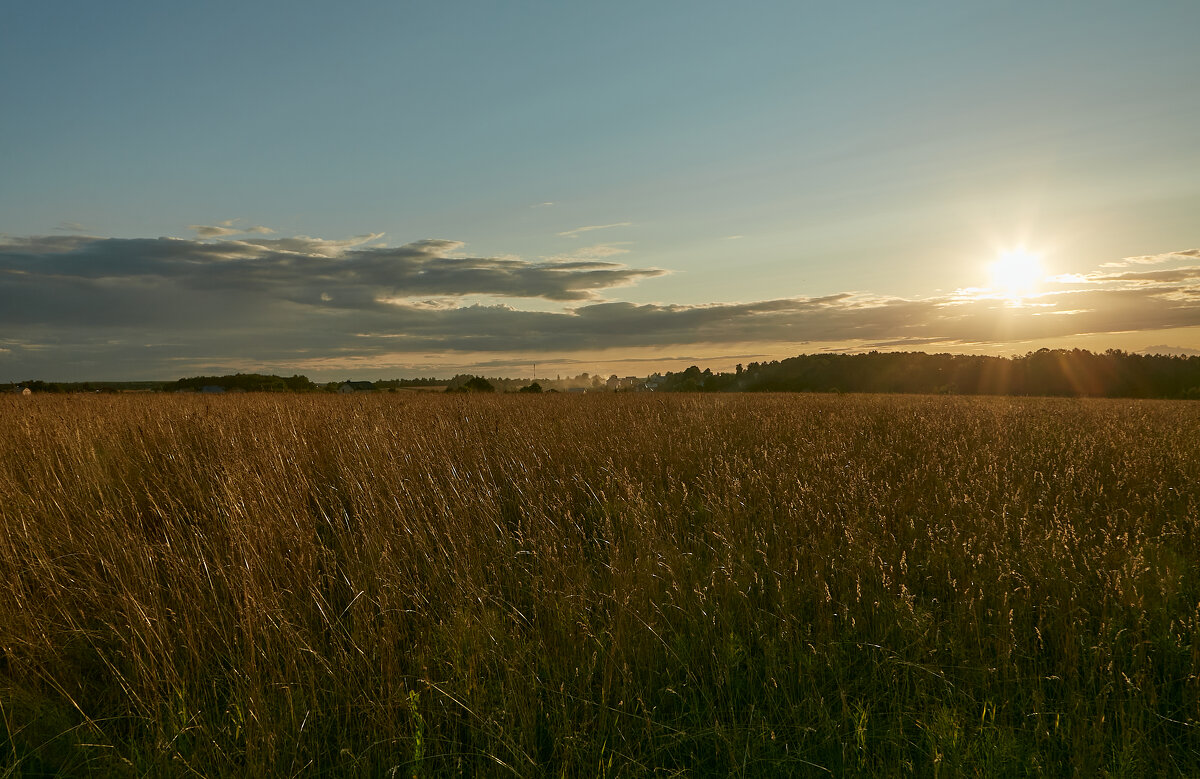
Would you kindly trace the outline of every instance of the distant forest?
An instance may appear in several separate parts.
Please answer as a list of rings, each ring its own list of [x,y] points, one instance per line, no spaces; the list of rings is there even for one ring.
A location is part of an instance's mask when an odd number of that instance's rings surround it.
[[[621,384],[618,391],[701,392],[824,392],[1007,395],[1200,399],[1200,356],[1145,355],[1112,350],[1097,354],[1082,349],[1060,350],[1043,349],[1013,358],[973,355],[929,354],[918,352],[802,355],[778,361],[738,365],[735,371],[716,373],[696,367]],[[29,388],[34,392],[199,391],[216,386],[228,391],[269,392],[335,392],[342,382],[318,384],[301,375],[236,374],[185,378],[172,382],[104,382],[58,383],[30,381],[0,386],[0,392]],[[383,380],[363,383],[379,392],[407,388],[464,388],[478,378],[467,373],[447,379],[429,378]],[[593,392],[608,391],[601,377],[584,374],[570,380],[537,379],[549,391],[585,388]],[[498,392],[531,391],[530,380],[486,377]]]
[[[974,355],[928,354],[920,352],[804,355],[773,362],[752,363],[731,373],[716,373],[693,366],[681,372],[667,374],[660,382],[657,391],[771,391],[1014,395],[1163,398],[1200,398],[1200,357],[1134,354],[1112,349],[1100,354],[1079,349],[1067,350],[1044,349],[1014,358]]]
[[[181,379],[163,386],[163,391],[199,391],[208,386],[217,387],[227,390],[238,390],[250,392],[295,392],[312,391],[318,388],[306,376],[296,375],[286,378],[274,375],[252,374],[236,374],[223,376],[201,376]]]

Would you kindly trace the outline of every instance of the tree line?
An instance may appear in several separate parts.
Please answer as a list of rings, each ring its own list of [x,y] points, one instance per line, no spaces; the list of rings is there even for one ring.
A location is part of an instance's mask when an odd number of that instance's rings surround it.
[[[831,353],[802,355],[773,362],[752,362],[731,372],[715,372],[695,366],[641,383],[640,388],[672,392],[830,392],[1076,396],[1081,397],[1200,398],[1200,356],[1145,355],[1110,349],[1100,354],[1081,349],[1042,349],[1013,357],[914,352]],[[342,382],[319,384],[302,375],[284,376],[242,373],[222,376],[195,376],[171,382],[63,382],[28,381],[0,387],[0,391],[27,387],[35,392],[200,391],[207,387],[219,387],[227,391],[266,392],[295,392],[336,391]],[[381,380],[370,383],[376,391],[441,387],[457,392],[536,392],[576,386],[603,388],[603,383],[588,375],[560,381],[494,378],[460,374],[449,379],[427,378]]]
[[[664,375],[658,391],[767,391],[1027,395],[1095,397],[1200,398],[1200,357],[1137,354],[1111,349],[1099,354],[1081,349],[1043,349],[1012,358],[978,355],[931,354],[912,352],[802,355],[778,361],[738,365],[734,372],[715,373],[693,366],[684,371]]]
[[[250,392],[295,392],[316,391],[319,387],[305,376],[299,375],[284,377],[274,375],[240,374],[217,376],[200,376],[185,378],[163,385],[162,390],[167,392],[180,391],[200,391],[207,387],[220,387],[226,391],[235,390]]]

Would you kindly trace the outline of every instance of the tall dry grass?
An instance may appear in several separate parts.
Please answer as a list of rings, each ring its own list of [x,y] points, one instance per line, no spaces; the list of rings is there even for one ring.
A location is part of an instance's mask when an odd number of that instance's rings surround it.
[[[49,397],[0,398],[0,775],[621,775],[1065,774],[1127,776],[1200,773],[1200,403],[844,396],[549,396],[437,397],[409,396]]]

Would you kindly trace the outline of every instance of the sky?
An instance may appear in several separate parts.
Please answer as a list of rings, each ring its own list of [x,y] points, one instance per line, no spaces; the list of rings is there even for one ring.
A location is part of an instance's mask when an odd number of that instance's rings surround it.
[[[485,0],[189,3],[44,0],[7,5],[0,31],[0,381],[161,379],[229,372],[303,373],[318,381],[484,373],[489,376],[640,375],[698,364],[713,369],[822,351],[902,350],[1003,354],[1062,347],[1200,353],[1200,2],[756,2],[645,0],[578,3]]]

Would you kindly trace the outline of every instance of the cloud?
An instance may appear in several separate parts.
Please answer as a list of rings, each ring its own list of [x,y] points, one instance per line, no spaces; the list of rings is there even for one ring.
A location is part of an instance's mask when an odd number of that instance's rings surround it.
[[[235,227],[236,223],[243,220],[234,219],[224,221],[216,225],[189,225],[188,229],[193,231],[201,238],[214,238],[245,234],[272,234],[276,231],[266,226],[256,225],[244,228]]]
[[[422,240],[398,247],[368,246],[382,236],[377,233],[336,241],[308,237],[206,241],[167,238],[147,239],[107,239],[78,236],[38,236],[0,241],[0,303],[0,323],[44,323],[156,325],[163,316],[183,321],[207,311],[228,315],[248,306],[246,316],[284,306],[336,308],[360,311],[387,311],[406,298],[457,297],[473,295],[583,302],[597,299],[599,292],[665,273],[657,269],[639,269],[608,261],[534,262],[513,258],[457,256],[462,242],[436,239]]]
[[[1141,354],[1152,355],[1196,356],[1200,356],[1200,349],[1189,348],[1180,346],[1160,345],[1146,346],[1137,353]]]
[[[249,246],[261,247],[273,251],[301,255],[311,255],[331,258],[340,256],[348,249],[376,242],[383,237],[384,232],[363,234],[346,239],[334,240],[320,239],[302,235],[289,238],[271,239],[243,239],[240,243]],[[462,242],[430,240],[411,245],[424,245],[436,250],[451,252],[463,246]]]
[[[1047,280],[1060,284],[1111,284],[1119,282],[1134,284],[1174,284],[1200,278],[1200,266],[1185,266],[1168,269],[1140,271],[1078,273],[1057,275]],[[1110,262],[1101,267],[1113,267]]]
[[[1200,267],[1192,266],[1158,271],[1130,272],[1100,275],[1094,278],[1101,280],[1146,282],[1170,284],[1200,278]]]
[[[559,236],[572,237],[576,237],[582,233],[613,228],[618,227],[631,226],[632,222],[619,222],[615,223],[602,225],[593,225],[581,227],[558,233]]]
[[[208,238],[226,236],[238,234],[242,231],[231,228],[220,226],[194,225],[189,225],[188,229],[194,231],[200,238]]]
[[[610,244],[603,244],[580,248],[572,252],[573,256],[579,257],[596,258],[602,258],[627,254],[630,250],[624,248],[619,244],[629,242],[619,242]]]
[[[1179,260],[1187,260],[1193,258],[1200,257],[1200,248],[1150,255],[1137,256],[1124,258],[1118,261],[1101,264],[1100,268],[1116,268],[1129,267],[1135,265],[1154,265]]]
[[[37,236],[0,240],[0,331],[4,336],[0,372],[54,378],[68,366],[76,378],[178,376],[210,369],[248,369],[265,365],[399,364],[436,353],[445,363],[467,353],[503,362],[517,354],[557,360],[585,351],[653,349],[675,354],[723,349],[794,351],[809,343],[867,348],[992,345],[1005,348],[1028,341],[1110,333],[1165,330],[1200,325],[1200,267],[1087,274],[1088,283],[1052,284],[1047,292],[1020,305],[964,291],[918,299],[853,292],[832,295],[690,305],[603,300],[599,294],[666,273],[588,257],[561,262],[464,256],[462,242],[434,238],[393,247],[378,245],[378,233],[337,241],[305,237],[243,240],[111,239],[72,235]]]
[[[623,248],[622,244],[628,244],[628,242],[617,242],[597,245],[571,250],[569,254],[557,255],[547,259],[551,261],[564,262],[582,259],[601,259],[630,253],[629,249]]]
[[[61,232],[81,233],[86,231],[85,226],[78,222],[68,221],[62,221],[53,230]]]

